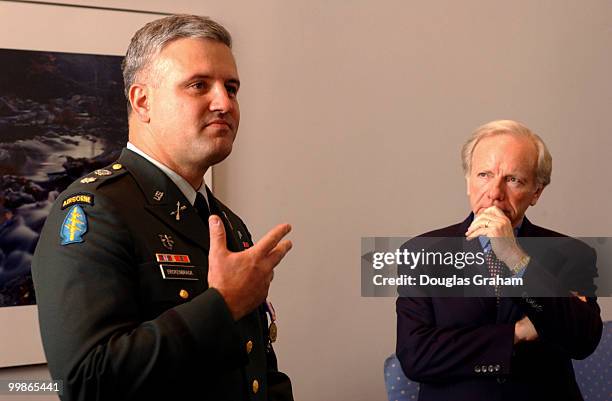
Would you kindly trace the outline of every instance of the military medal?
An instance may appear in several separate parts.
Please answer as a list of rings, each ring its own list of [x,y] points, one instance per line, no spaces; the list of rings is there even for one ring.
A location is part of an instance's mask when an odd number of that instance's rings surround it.
[[[276,322],[272,322],[268,328],[270,341],[273,343],[276,341],[277,337],[277,325],[274,323]]]
[[[265,303],[266,313],[267,313],[269,317],[271,322],[268,328],[268,335],[270,343],[274,343],[276,341],[278,333],[278,329],[276,323],[275,324],[276,319],[276,315],[275,310],[271,303],[267,299]]]

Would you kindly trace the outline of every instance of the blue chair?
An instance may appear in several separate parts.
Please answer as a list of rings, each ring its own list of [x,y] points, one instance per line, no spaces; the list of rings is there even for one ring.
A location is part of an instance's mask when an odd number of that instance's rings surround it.
[[[605,321],[603,329],[602,337],[595,352],[587,358],[583,360],[574,360],[573,364],[575,372],[576,380],[580,388],[585,401],[607,401],[612,400],[612,373],[610,368],[612,363],[612,321]]]
[[[384,366],[385,384],[389,401],[415,401],[418,399],[419,387],[418,383],[410,381],[406,377],[401,368],[400,363],[395,354],[393,354],[385,360]]]
[[[576,379],[585,401],[612,401],[612,374],[611,370],[612,360],[612,321],[605,321],[603,329],[602,338],[595,352],[584,360],[573,360]],[[419,384],[406,378],[395,354],[391,354],[385,361],[384,366],[385,384],[389,401],[418,401]]]

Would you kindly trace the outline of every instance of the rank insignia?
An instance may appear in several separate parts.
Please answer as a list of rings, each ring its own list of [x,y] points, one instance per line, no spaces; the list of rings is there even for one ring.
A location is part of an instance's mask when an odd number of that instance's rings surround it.
[[[91,206],[94,205],[94,198],[93,194],[85,193],[79,193],[70,196],[63,201],[61,208],[62,210],[74,204],[86,204]]]
[[[167,249],[172,250],[174,246],[174,242],[175,243],[173,239],[170,235],[166,234],[158,234],[158,236],[163,246]]]
[[[104,169],[99,169],[94,171],[94,174],[100,176],[107,176],[112,175],[112,172],[110,170]]]
[[[82,237],[87,231],[87,218],[82,208],[77,204],[70,208],[62,224],[60,231],[61,245],[67,245],[73,243],[85,242]]]
[[[98,179],[95,177],[86,177],[82,179],[81,178],[80,182],[85,184],[94,182]]]
[[[123,168],[123,167],[120,163],[116,163],[112,165],[112,169],[115,170],[119,170]]]

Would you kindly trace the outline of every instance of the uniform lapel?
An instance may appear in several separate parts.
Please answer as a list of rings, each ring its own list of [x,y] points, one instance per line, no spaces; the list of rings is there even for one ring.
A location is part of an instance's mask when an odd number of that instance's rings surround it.
[[[241,251],[245,248],[241,244],[236,236],[236,226],[237,222],[232,222],[230,217],[231,215],[221,203],[214,196],[208,187],[206,186],[207,195],[208,195],[209,206],[212,214],[214,214],[220,217],[224,224],[226,235],[227,245],[228,249],[235,252]]]
[[[141,189],[147,202],[144,207],[153,215],[164,223],[173,231],[185,239],[207,250],[209,249],[209,236],[208,225],[203,222],[194,208],[179,189],[165,173],[144,158],[128,149],[124,149],[119,160],[131,174]],[[180,214],[178,220],[176,214]]]

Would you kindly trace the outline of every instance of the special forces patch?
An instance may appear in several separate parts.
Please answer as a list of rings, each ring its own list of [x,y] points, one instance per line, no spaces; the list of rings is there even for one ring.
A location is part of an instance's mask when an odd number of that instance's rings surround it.
[[[60,229],[61,245],[67,245],[73,243],[79,243],[84,241],[82,237],[87,231],[87,218],[83,209],[77,204],[70,208],[64,220]]]

